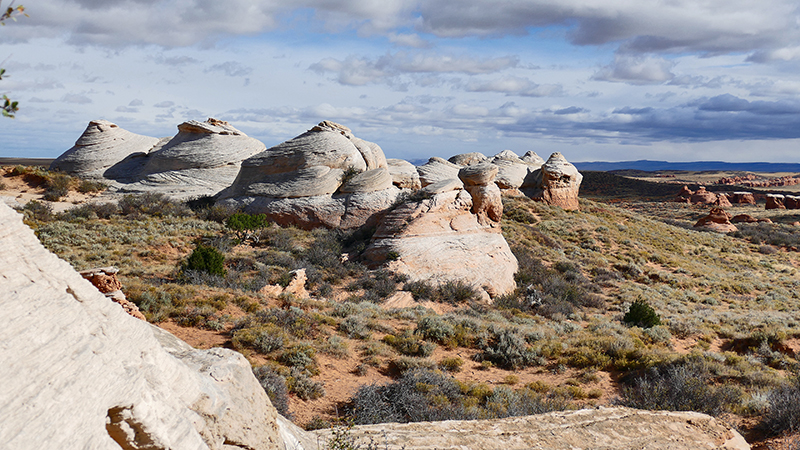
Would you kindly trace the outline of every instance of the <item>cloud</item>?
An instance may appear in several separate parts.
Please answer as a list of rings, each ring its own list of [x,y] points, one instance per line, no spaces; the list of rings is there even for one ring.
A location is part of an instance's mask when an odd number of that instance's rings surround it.
[[[473,81],[467,84],[466,89],[469,92],[495,92],[510,95],[530,97],[543,97],[564,95],[562,86],[556,84],[540,85],[533,82],[527,78],[512,76],[509,76],[484,82],[477,81]]]
[[[800,46],[794,46],[790,47],[786,47],[774,49],[759,50],[750,55],[746,60],[747,62],[768,63],[778,61],[791,61],[800,60]]]
[[[116,112],[131,113],[138,113],[138,108],[126,106],[118,106],[115,110]]]
[[[388,36],[389,41],[397,46],[403,47],[420,48],[429,48],[433,46],[431,42],[422,38],[417,34],[406,34],[390,33]]]
[[[181,67],[190,65],[200,63],[200,61],[194,58],[187,56],[173,56],[167,57],[161,54],[154,56],[150,58],[157,64],[175,67]]]
[[[672,80],[675,76],[671,71],[674,64],[662,58],[652,57],[643,57],[617,54],[613,63],[602,68],[592,76],[593,80],[620,82],[639,85],[650,84],[660,84]]]
[[[81,104],[92,104],[92,99],[82,94],[65,94],[61,99],[61,101],[66,103]]]
[[[171,107],[175,105],[175,103],[171,101],[162,101],[153,105],[154,107],[159,108],[167,108]]]
[[[232,77],[243,76],[249,75],[253,71],[252,67],[245,66],[239,62],[233,61],[226,61],[226,62],[213,65],[205,69],[205,73],[214,72],[221,72],[228,76]]]
[[[140,99],[134,99],[127,105],[132,107],[141,106],[144,104],[142,100]]]

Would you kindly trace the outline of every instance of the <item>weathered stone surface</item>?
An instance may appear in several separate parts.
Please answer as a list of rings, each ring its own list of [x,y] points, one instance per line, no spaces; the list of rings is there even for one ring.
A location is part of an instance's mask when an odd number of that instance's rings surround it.
[[[449,158],[448,161],[454,164],[461,166],[465,166],[481,162],[487,160],[487,157],[483,154],[479,152],[473,152],[469,153],[455,155]]]
[[[680,192],[677,195],[674,201],[681,203],[691,203],[691,198],[694,192],[687,187],[689,186],[684,185]]]
[[[530,198],[569,210],[579,210],[578,196],[580,184],[583,177],[574,166],[565,159],[561,153],[556,152],[552,154],[548,160],[539,169],[529,173],[521,187],[522,191]]]
[[[717,195],[717,199],[714,203],[715,206],[722,208],[727,207],[731,207],[732,205],[728,197],[729,196],[724,193],[719,193],[715,195]]]
[[[121,128],[115,124],[106,120],[94,120],[89,123],[86,129],[76,142],[74,146],[61,155],[50,165],[50,169],[60,171],[85,178],[103,180],[105,171],[125,159],[134,155],[147,155],[159,142],[158,138],[151,137],[135,134]]]
[[[772,209],[785,209],[784,201],[785,197],[781,194],[766,194],[766,200],[765,209],[769,210]]]
[[[364,255],[370,265],[375,266],[386,263],[390,270],[408,275],[411,280],[427,280],[437,284],[457,279],[469,283],[492,297],[513,291],[516,286],[513,276],[517,269],[517,261],[502,236],[499,223],[492,220],[481,220],[481,216],[472,213],[473,201],[471,195],[462,189],[444,189],[440,192],[418,201],[410,201],[389,212],[381,223]],[[457,180],[443,180],[443,185]]]
[[[220,194],[220,203],[245,208],[246,212],[266,214],[269,219],[284,225],[292,224],[308,229],[320,226],[343,228],[354,228],[377,221],[386,209],[392,205],[400,190],[395,186],[382,150],[376,145],[354,137],[347,127],[328,121],[323,121],[305,133],[267,150],[244,161],[240,172],[231,186]],[[345,172],[357,172],[349,181],[345,179]]]
[[[283,294],[290,294],[299,299],[308,299],[310,296],[305,287],[307,277],[305,268],[301,268],[289,272],[291,279],[288,285],[285,287],[278,285],[266,285],[258,292],[269,297],[277,297]]]
[[[26,449],[84,448],[99,449],[225,449],[230,448],[283,449],[275,411],[242,355],[227,349],[196,350],[166,332],[127,315],[64,262],[45,250],[32,232],[21,222],[21,216],[4,205],[0,205],[0,281],[2,288],[0,326],[0,380],[0,441],[5,448]]]
[[[343,193],[366,193],[384,190],[392,188],[393,184],[391,175],[386,168],[378,168],[363,172],[353,177],[340,187],[339,191]]]
[[[387,164],[392,180],[393,184],[399,188],[416,190],[422,187],[419,179],[419,175],[415,166],[407,161],[399,159],[387,159]]]
[[[710,192],[706,190],[705,186],[700,186],[696,192],[694,192],[690,198],[690,202],[693,204],[710,205],[714,205],[717,201],[717,194]]]
[[[120,305],[126,313],[138,319],[146,320],[145,316],[141,313],[137,305],[127,300],[126,295],[121,291],[122,285],[115,274],[119,272],[116,267],[101,267],[80,271],[79,274],[93,285],[103,294],[114,302]]]
[[[522,160],[530,165],[533,165],[541,167],[545,162],[545,160],[533,151],[527,151],[521,158]]]
[[[738,191],[740,192],[733,192],[729,199],[732,204],[750,204],[755,205],[756,201],[754,196],[752,192]]]
[[[426,164],[417,167],[422,188],[423,187],[441,181],[449,179],[457,179],[459,170],[462,168],[460,166],[438,157],[432,157]]]
[[[382,448],[404,448],[408,450],[453,450],[470,449],[493,450],[573,450],[577,449],[612,450],[749,450],[750,446],[737,431],[707,415],[693,412],[643,411],[620,407],[608,408],[595,408],[493,420],[457,421],[356,426],[351,431],[351,436],[365,443],[371,438]],[[331,438],[330,429],[313,432],[324,439]]]
[[[784,205],[786,209],[800,209],[800,197],[791,195],[786,195],[784,199]]]
[[[747,214],[740,214],[732,217],[730,220],[732,224],[740,223],[757,223],[759,222],[772,223],[771,219],[767,218],[762,218],[760,219]]]
[[[736,226],[732,224],[730,220],[731,216],[720,208],[712,208],[709,215],[698,220],[694,227],[722,233],[726,233],[734,231],[737,231]]]
[[[499,222],[502,215],[503,206],[500,189],[494,182],[495,177],[498,172],[498,168],[494,164],[483,162],[462,168],[459,172],[459,177],[464,184],[466,189],[471,194],[473,205],[471,211],[478,216],[479,222],[485,222],[485,217],[495,222]]]
[[[495,163],[502,160],[507,161],[514,163],[521,164],[526,164],[526,162],[521,159],[517,154],[510,150],[503,150],[491,158],[491,162]]]
[[[489,163],[476,163],[474,164],[460,169],[458,173],[458,178],[463,182],[465,186],[470,186],[487,185],[493,182],[498,172],[498,168],[496,165]]]

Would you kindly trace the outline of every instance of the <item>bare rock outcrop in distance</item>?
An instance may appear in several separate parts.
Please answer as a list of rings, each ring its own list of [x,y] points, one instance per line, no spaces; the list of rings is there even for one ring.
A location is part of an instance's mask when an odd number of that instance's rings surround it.
[[[680,203],[686,203],[691,204],[691,198],[694,193],[688,186],[684,185],[681,190],[676,196],[674,201]]]
[[[766,201],[765,208],[766,210],[775,209],[786,209],[784,202],[785,197],[781,194],[766,194]]]
[[[530,198],[536,200],[568,210],[579,210],[578,198],[580,185],[583,177],[574,165],[568,162],[561,153],[557,152],[552,154],[546,162],[537,170],[529,173],[521,187],[522,192]]]
[[[485,299],[513,291],[516,286],[513,276],[519,265],[502,235],[499,220],[502,213],[502,203],[499,189],[493,182],[498,169],[487,162],[461,169],[462,179],[446,179],[426,186],[416,193],[413,197],[390,212],[384,217],[364,254],[368,264],[374,267],[385,263],[391,271],[408,275],[412,281],[423,280],[437,284],[457,280],[466,282],[485,293]]]
[[[772,220],[768,218],[762,218],[760,219],[747,214],[740,214],[734,216],[730,218],[731,223],[735,224],[738,223],[757,223],[759,222],[772,223]]]
[[[707,205],[714,205],[717,201],[717,194],[707,191],[706,186],[699,186],[697,191],[693,193],[690,199],[690,203],[694,204]]]
[[[756,201],[754,196],[752,192],[741,191],[737,191],[732,193],[729,197],[729,201],[733,204],[749,204],[756,205]]]
[[[375,223],[392,204],[401,190],[396,186],[382,150],[378,145],[355,137],[347,127],[325,120],[303,134],[253,156],[243,162],[240,172],[231,186],[220,194],[219,201],[223,204],[241,208],[250,213],[263,213],[280,225],[296,225],[303,228],[327,227],[349,229]]]
[[[106,180],[105,172],[113,166],[128,158],[145,156],[160,142],[159,138],[144,136],[130,132],[107,120],[92,120],[73,147],[62,154],[50,165],[50,170],[57,170],[89,179],[98,180]]]
[[[455,449],[508,450],[566,450],[581,449],[604,450],[750,450],[750,446],[736,430],[707,415],[693,412],[646,411],[618,407],[608,408],[595,408],[493,420],[449,421],[418,423],[366,425],[352,427],[351,436],[363,442],[373,439],[383,447],[413,450]],[[313,433],[326,439],[331,437],[331,430],[318,430]]]
[[[280,421],[266,394],[252,373],[249,363],[242,355],[227,349],[195,350],[170,334],[126,314],[63,261],[43,248],[32,231],[23,224],[21,216],[5,205],[0,204],[0,280],[4,294],[0,298],[3,313],[0,317],[0,380],[0,443],[5,448],[26,449],[73,448],[116,449],[125,448],[218,449],[227,448],[284,449]]]
[[[737,231],[737,227],[730,222],[731,216],[726,212],[720,208],[712,208],[708,215],[698,220],[698,221],[693,227],[722,233],[726,233],[734,231]]]

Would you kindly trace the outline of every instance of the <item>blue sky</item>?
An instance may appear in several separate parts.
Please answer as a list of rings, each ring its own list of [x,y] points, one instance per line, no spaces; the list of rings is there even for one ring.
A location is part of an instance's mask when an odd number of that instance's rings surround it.
[[[522,154],[531,149],[545,157],[558,150],[572,161],[608,161],[641,159],[799,162],[800,151],[800,7],[795,0],[590,0],[410,1],[404,0],[251,0],[36,0],[23,3],[29,16],[0,28],[0,61],[8,74],[0,82],[0,90],[21,104],[16,120],[0,120],[0,156],[54,157],[71,147],[91,119],[107,119],[134,133],[160,137],[174,135],[180,122],[216,117],[271,146],[298,135],[323,119],[349,126],[356,136],[378,143],[390,157],[417,159],[476,151],[491,155],[506,149]]]

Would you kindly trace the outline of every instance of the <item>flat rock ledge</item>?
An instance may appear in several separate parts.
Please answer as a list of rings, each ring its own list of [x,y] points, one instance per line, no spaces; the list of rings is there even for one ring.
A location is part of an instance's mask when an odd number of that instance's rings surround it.
[[[415,450],[481,449],[486,450],[648,450],[747,450],[751,448],[740,434],[728,426],[707,415],[691,412],[645,411],[619,407],[601,408],[490,420],[454,421],[356,426],[351,431],[351,436],[363,443],[373,439],[379,448]],[[323,440],[330,439],[331,429],[313,432]]]

